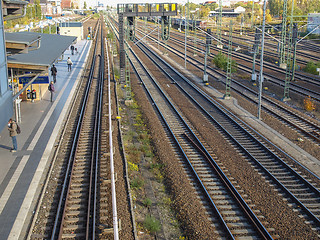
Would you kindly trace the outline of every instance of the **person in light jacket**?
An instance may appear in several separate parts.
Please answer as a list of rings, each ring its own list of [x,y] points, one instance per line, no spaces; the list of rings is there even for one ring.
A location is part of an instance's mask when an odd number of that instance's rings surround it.
[[[73,64],[71,59],[69,58],[71,57],[68,57],[67,62],[68,68],[68,72],[72,70],[71,69],[72,64]]]

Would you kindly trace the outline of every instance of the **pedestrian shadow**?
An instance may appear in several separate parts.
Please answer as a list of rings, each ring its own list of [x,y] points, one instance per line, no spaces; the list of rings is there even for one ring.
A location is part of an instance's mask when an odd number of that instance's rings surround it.
[[[0,144],[0,148],[7,149],[7,150],[11,150],[12,148],[11,147]]]

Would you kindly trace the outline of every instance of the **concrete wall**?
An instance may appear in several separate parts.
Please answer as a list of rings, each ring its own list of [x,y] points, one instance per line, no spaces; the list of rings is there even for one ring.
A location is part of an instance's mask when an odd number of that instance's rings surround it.
[[[9,88],[8,82],[7,67],[7,63],[5,51],[4,29],[3,22],[3,18],[2,11],[0,11],[0,114],[0,132],[7,124],[8,120],[12,117],[13,113],[12,93],[10,89]],[[2,1],[0,1],[0,9],[2,9]]]

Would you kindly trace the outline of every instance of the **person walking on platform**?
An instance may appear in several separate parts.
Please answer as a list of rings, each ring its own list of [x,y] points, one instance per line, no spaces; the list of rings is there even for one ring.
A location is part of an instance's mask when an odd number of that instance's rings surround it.
[[[17,132],[17,126],[16,122],[12,119],[10,119],[8,123],[8,128],[10,137],[12,138],[13,148],[12,147],[11,152],[16,152],[17,150],[17,141],[16,137],[18,133]]]
[[[54,84],[52,80],[48,87],[48,89],[50,92],[51,97],[50,95],[50,100],[52,103],[53,99],[53,92],[55,91],[54,86]]]
[[[72,70],[71,69],[72,64],[73,64],[71,59],[69,58],[71,57],[68,57],[67,62],[68,68],[68,72]]]
[[[71,47],[70,47],[72,55],[74,55],[74,50],[75,48],[72,44]]]
[[[55,84],[56,82],[57,68],[56,69],[55,64],[53,64],[51,68],[51,75],[53,76],[53,80]]]

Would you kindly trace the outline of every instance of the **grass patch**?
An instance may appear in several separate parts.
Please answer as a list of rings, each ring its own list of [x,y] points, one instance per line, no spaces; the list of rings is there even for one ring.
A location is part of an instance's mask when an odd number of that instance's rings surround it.
[[[138,177],[134,179],[133,179],[130,185],[132,189],[141,189],[144,185],[144,180]]]

